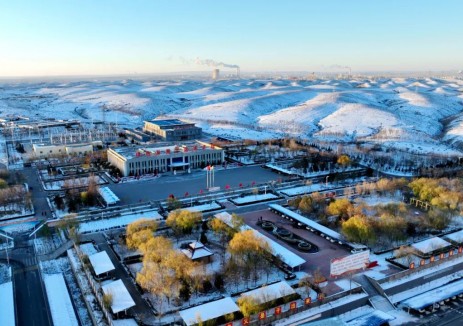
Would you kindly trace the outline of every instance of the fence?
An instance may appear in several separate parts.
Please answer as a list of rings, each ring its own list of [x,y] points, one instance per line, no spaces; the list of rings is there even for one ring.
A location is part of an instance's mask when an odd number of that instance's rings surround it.
[[[239,321],[226,323],[225,326],[242,325],[266,325],[278,320],[284,319],[308,310],[326,305],[328,305],[326,310],[321,309],[320,313],[314,312],[314,316],[318,316],[318,318],[336,316],[359,307],[366,304],[368,300],[368,296],[360,286],[349,291],[341,292],[325,298],[320,297],[318,301],[306,300],[301,300],[293,301],[288,304],[275,307],[271,309],[254,314]],[[337,306],[330,306],[335,301],[351,294],[364,294]]]
[[[103,303],[103,296],[99,291],[99,286],[97,285],[89,271],[84,267],[83,270],[88,280],[92,290],[94,294],[109,325],[111,326],[113,325],[113,321],[111,312],[108,311]],[[82,260],[83,254],[79,247],[75,244],[74,245],[74,249],[76,250],[78,258],[83,266],[84,266],[83,262]],[[90,311],[89,311],[92,316],[92,321],[94,321],[94,319],[90,309]],[[75,273],[74,269],[73,270]]]

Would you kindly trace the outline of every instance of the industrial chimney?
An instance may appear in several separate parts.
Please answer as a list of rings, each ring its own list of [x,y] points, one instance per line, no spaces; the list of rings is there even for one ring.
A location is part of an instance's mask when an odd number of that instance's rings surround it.
[[[220,70],[218,69],[213,69],[212,74],[212,79],[214,80],[218,80],[219,78]]]

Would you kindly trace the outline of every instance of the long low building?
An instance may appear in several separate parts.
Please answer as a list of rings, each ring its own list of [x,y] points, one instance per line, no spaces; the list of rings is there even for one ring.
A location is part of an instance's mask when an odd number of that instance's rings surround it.
[[[102,141],[95,141],[90,143],[63,144],[34,144],[32,146],[35,157],[40,158],[48,158],[52,157],[70,155],[68,156],[77,155],[83,155],[94,152],[93,151],[94,146],[102,146]]]
[[[11,281],[6,283],[0,284],[0,325],[5,326],[13,326],[16,324],[15,311],[14,303],[13,288],[13,284]]]
[[[247,230],[252,230],[256,236],[264,240],[268,244],[272,251],[272,255],[279,258],[285,264],[293,271],[300,270],[301,266],[305,264],[306,260],[291,251],[263,234],[247,225],[242,225],[241,228],[242,231]],[[219,219],[230,227],[233,227],[232,219],[232,215],[227,212],[219,212],[213,216]]]
[[[109,162],[121,171],[122,176],[141,175],[149,173],[159,173],[176,170],[183,170],[199,168],[209,165],[216,165],[221,164],[224,160],[224,150],[219,147],[198,141],[177,145],[154,145],[151,147],[130,147],[110,148],[107,152]]]

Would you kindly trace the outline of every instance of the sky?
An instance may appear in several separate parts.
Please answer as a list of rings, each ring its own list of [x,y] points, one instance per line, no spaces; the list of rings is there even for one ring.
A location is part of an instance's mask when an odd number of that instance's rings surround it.
[[[459,0],[350,0],[249,0],[217,1],[201,0],[193,1],[167,0],[0,0],[0,77],[19,76],[92,75],[138,74],[198,71],[211,71],[211,67],[199,64],[197,58],[201,60],[209,59],[241,67],[241,72],[314,71],[342,72],[351,66],[352,72],[383,71],[431,71],[463,69],[463,1]],[[230,68],[220,68],[224,71],[234,71]]]

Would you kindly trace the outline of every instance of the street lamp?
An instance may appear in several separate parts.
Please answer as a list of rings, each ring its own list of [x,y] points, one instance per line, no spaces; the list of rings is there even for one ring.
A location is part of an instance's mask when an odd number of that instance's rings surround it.
[[[5,249],[6,253],[8,267],[10,265],[9,260],[8,248],[9,246],[9,240],[10,239],[6,238],[7,240],[7,244]]]
[[[327,188],[329,175],[327,177],[326,175],[325,184],[326,188]]]

